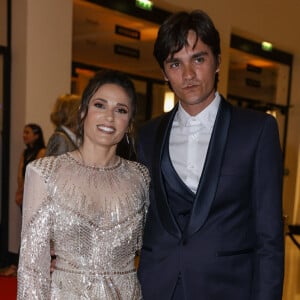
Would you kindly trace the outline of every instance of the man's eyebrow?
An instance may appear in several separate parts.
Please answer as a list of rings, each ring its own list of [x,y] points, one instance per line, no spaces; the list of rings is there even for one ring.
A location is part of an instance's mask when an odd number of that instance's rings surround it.
[[[194,58],[201,56],[207,56],[208,54],[208,52],[206,51],[200,51],[198,52],[193,54],[191,57]],[[179,62],[180,60],[179,58],[172,56],[174,57],[171,57],[165,60],[165,63],[170,63]]]
[[[198,52],[192,55],[193,59],[195,57],[203,56],[207,56],[208,54],[208,52],[206,51],[202,51]]]
[[[177,58],[171,57],[167,59],[166,58],[165,63],[172,63],[177,62],[180,60]]]

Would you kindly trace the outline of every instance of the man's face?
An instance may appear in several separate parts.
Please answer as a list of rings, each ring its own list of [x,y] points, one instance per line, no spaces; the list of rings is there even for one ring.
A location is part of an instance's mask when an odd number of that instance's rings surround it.
[[[187,39],[188,45],[184,47],[179,51],[175,53],[173,57],[169,56],[164,63],[164,74],[165,80],[169,81],[175,94],[176,94],[185,110],[191,115],[196,115],[212,102],[215,96],[215,73],[219,71],[219,67],[220,61],[216,61],[210,48],[199,39],[195,45],[196,35],[194,31],[189,31]]]

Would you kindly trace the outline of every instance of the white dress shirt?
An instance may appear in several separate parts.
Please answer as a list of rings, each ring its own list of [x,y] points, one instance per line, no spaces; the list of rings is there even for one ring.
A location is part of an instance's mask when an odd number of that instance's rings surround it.
[[[201,177],[209,143],[220,102],[220,95],[216,91],[214,100],[202,111],[195,116],[191,116],[184,110],[179,102],[178,110],[174,118],[170,134],[169,149],[171,161],[176,171],[185,184],[195,193],[196,193],[200,177]]]

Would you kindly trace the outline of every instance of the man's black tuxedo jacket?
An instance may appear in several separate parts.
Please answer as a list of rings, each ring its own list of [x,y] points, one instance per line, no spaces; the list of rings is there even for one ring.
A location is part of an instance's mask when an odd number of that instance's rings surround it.
[[[150,190],[150,205],[145,227],[143,245],[138,273],[145,300],[168,300],[172,298],[173,290],[180,275],[187,300],[280,300],[282,293],[284,262],[282,211],[282,157],[276,120],[271,116],[264,113],[235,107],[222,98],[210,142],[204,167],[192,208],[188,225],[181,231],[171,212],[169,204],[172,200],[167,198],[161,168],[163,149],[168,146],[169,134],[177,107],[170,112],[156,119],[152,120],[140,130],[138,140],[138,160],[149,168],[152,180]]]

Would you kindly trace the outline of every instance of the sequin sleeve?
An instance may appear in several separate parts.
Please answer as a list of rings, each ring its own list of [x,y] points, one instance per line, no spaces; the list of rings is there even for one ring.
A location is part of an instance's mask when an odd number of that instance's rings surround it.
[[[150,203],[149,196],[149,192],[150,180],[151,182],[149,171],[146,166],[143,165],[139,163],[136,163],[140,173],[141,173],[141,177],[143,180],[143,193],[142,200],[144,209],[143,210],[143,217],[142,226],[144,230],[144,227],[146,222],[146,218],[148,211],[148,210]],[[142,233],[141,235],[138,236],[137,247],[137,254],[139,254],[142,247],[143,237]]]
[[[145,206],[146,210],[145,212],[147,213],[149,205],[150,205],[149,194],[150,183],[151,181],[149,171],[143,164],[142,166],[142,172],[145,184]]]
[[[43,299],[50,299],[50,238],[51,208],[48,202],[46,181],[40,169],[31,163],[27,168],[25,179],[23,209],[20,256],[18,272],[18,300]]]

